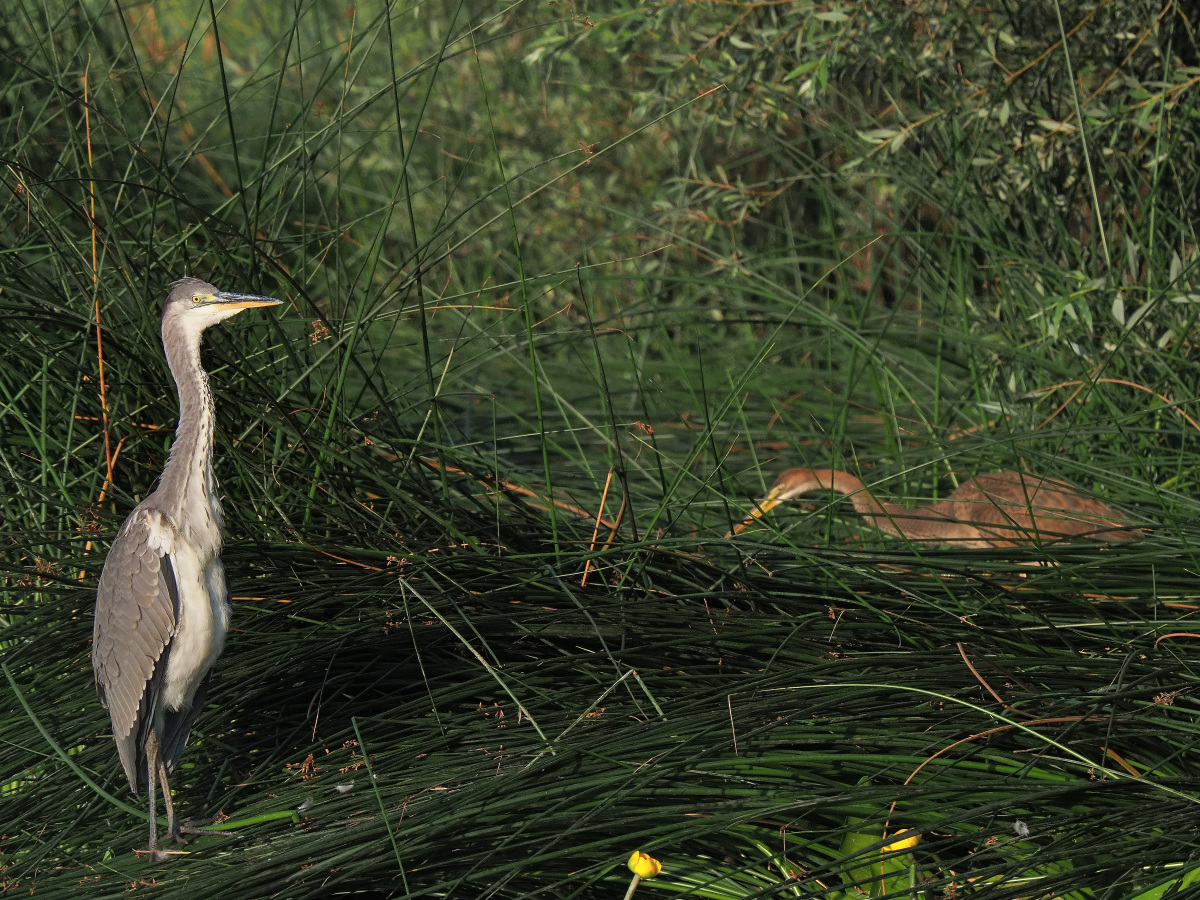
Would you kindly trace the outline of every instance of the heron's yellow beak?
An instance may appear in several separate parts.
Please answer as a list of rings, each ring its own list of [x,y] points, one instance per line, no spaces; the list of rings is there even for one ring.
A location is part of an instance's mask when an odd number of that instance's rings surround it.
[[[782,502],[778,497],[783,491],[783,486],[777,486],[772,487],[766,496],[756,503],[756,507],[745,520],[734,528],[731,534],[739,534],[748,527],[758,518],[770,511]]]
[[[218,306],[223,309],[231,310],[264,307],[278,305],[283,302],[274,298],[258,295],[223,292],[218,292],[210,296],[209,304]]]

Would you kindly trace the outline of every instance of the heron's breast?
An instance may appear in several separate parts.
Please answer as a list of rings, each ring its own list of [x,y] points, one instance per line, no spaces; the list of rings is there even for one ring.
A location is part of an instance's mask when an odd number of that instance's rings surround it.
[[[188,706],[199,685],[222,651],[230,616],[223,566],[214,552],[204,552],[212,546],[199,541],[179,541],[172,556],[179,593],[179,619],[171,645],[163,696],[168,708],[175,710]]]

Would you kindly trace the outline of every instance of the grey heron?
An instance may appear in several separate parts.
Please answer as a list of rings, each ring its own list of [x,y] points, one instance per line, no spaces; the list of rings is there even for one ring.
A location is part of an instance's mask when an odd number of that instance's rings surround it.
[[[202,707],[210,671],[222,648],[231,613],[220,555],[222,540],[222,512],[213,471],[214,405],[199,351],[205,329],[246,309],[276,305],[282,301],[263,296],[222,292],[204,281],[186,277],[173,284],[162,310],[161,333],[167,361],[178,391],[180,412],[175,438],[157,488],[136,507],[122,525],[108,553],[99,582],[94,625],[92,659],[99,700],[108,709],[121,762],[135,796],[144,786],[149,800],[149,852],[159,858],[155,785],[161,784],[169,834],[178,841],[189,828],[177,823],[167,778],[179,760],[191,728]]]

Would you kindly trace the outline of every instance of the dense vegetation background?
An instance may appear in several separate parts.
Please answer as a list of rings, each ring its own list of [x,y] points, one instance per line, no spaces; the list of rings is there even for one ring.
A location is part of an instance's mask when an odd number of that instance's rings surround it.
[[[254,3],[7,1],[0,16],[0,570],[0,747],[0,877],[15,896],[275,896],[618,897],[631,850],[644,849],[665,863],[638,897],[1183,897],[1200,877],[1197,608],[1197,222],[1200,59],[1196,3],[693,2]],[[104,551],[124,516],[153,486],[170,444],[177,408],[158,340],[158,309],[170,281],[185,274],[287,299],[274,313],[248,313],[209,335],[235,626],[174,788],[185,815],[227,814],[236,837],[206,836],[163,865],[132,854],[146,838],[90,681],[91,606]],[[1015,468],[1064,479],[1126,512],[1148,531],[1140,541],[979,551],[937,549],[880,536],[836,497],[786,505],[727,539],[779,471],[794,464],[844,467],[892,498],[942,497],[969,474]],[[921,842],[880,852],[901,827]]]

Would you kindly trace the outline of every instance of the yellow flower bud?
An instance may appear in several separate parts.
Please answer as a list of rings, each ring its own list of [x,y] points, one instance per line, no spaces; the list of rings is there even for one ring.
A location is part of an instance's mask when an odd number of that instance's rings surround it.
[[[642,851],[635,851],[628,860],[628,868],[636,875],[643,878],[651,878],[657,876],[662,870],[662,863]]]
[[[907,829],[898,829],[893,836],[897,839],[890,842],[881,849],[885,852],[891,852],[911,849],[920,841],[921,837],[919,833],[907,838],[901,838],[900,836],[906,833]]]

